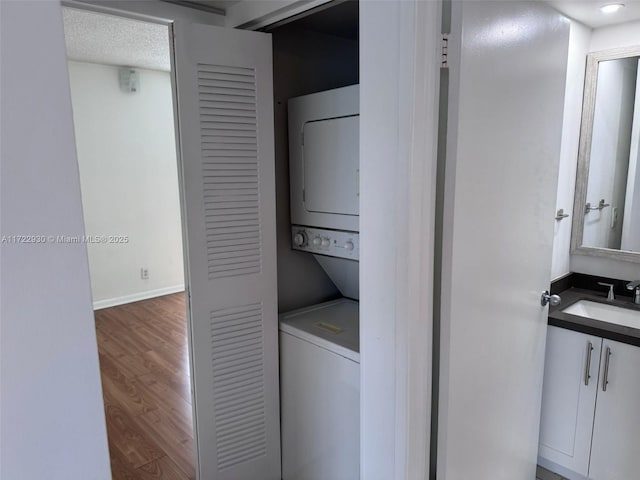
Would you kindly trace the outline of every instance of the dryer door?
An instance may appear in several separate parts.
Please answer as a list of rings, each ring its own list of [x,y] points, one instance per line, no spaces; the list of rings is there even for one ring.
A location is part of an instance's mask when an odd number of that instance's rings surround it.
[[[303,130],[303,149],[305,209],[310,212],[358,216],[359,209],[359,115],[318,120],[305,123]]]

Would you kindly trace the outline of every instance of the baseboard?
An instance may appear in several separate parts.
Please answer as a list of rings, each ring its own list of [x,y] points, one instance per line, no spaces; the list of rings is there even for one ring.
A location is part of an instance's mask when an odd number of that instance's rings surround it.
[[[185,289],[184,285],[178,285],[174,286],[157,289],[141,292],[134,294],[108,299],[96,301],[93,302],[93,309],[97,310],[120,305],[153,298],[165,295],[181,292]]]

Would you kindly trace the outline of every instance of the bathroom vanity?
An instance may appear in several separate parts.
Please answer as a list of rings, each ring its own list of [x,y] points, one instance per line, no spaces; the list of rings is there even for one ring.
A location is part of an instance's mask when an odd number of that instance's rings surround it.
[[[640,305],[635,305],[629,297],[616,300],[607,300],[605,295],[589,290],[573,288],[562,292],[562,304],[551,308],[549,314],[538,464],[571,480],[628,480],[637,478],[640,471],[640,376]]]

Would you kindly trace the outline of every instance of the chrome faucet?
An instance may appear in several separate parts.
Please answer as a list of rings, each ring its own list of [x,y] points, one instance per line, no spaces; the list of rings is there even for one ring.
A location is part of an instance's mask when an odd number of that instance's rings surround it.
[[[629,282],[625,287],[629,290],[634,290],[635,288],[634,299],[634,304],[639,305],[640,305],[640,280],[634,280],[636,281]]]
[[[614,284],[607,283],[603,282],[598,282],[598,285],[605,286],[609,288],[607,298],[609,300],[615,300],[614,288]]]

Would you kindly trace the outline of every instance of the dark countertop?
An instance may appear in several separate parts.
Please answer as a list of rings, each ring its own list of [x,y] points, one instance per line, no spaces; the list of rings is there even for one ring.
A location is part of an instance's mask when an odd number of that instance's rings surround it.
[[[562,299],[561,305],[550,307],[548,321],[549,325],[555,326],[628,344],[640,346],[640,329],[633,328],[610,323],[565,313],[561,311],[576,302],[583,299],[605,304],[624,307],[633,310],[640,311],[640,305],[635,305],[630,297],[621,297],[611,301],[606,299],[606,294],[577,288],[570,288],[559,293]]]

